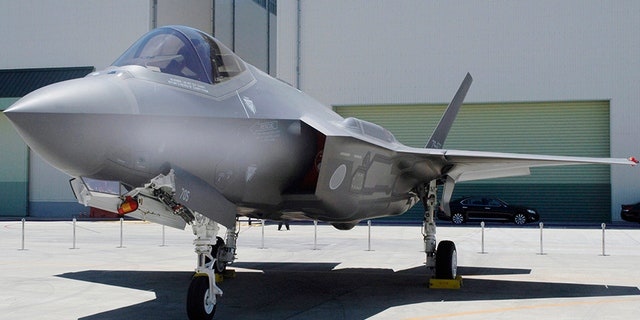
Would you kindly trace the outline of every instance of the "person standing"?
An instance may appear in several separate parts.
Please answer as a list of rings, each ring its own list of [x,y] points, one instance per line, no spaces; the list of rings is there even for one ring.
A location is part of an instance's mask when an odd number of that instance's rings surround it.
[[[284,220],[280,220],[282,221],[279,221],[278,226],[278,230],[280,231],[283,225],[284,224],[286,228],[286,230],[290,230],[290,227],[288,221]]]

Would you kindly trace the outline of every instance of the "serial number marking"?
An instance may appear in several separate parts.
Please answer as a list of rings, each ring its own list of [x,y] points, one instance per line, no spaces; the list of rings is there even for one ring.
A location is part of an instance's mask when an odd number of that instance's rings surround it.
[[[190,191],[184,188],[181,188],[181,192],[180,193],[179,198],[185,202],[188,202],[190,198]]]

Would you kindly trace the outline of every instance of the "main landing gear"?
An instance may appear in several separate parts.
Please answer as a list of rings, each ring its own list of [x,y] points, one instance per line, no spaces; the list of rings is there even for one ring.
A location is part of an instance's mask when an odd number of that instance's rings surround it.
[[[196,237],[194,241],[195,251],[197,254],[197,265],[194,276],[189,287],[187,298],[187,311],[189,319],[193,320],[200,319],[208,320],[212,319],[215,313],[217,304],[217,298],[222,296],[223,292],[216,284],[216,274],[220,274],[224,272],[227,265],[233,262],[235,258],[236,242],[238,234],[235,229],[228,229],[226,235],[227,241],[226,245],[220,237],[217,237],[219,227],[217,223],[210,219],[195,212],[195,219],[192,223],[193,231]]]
[[[436,249],[436,234],[435,213],[437,202],[437,185],[436,180],[432,180],[428,185],[425,185],[418,191],[425,208],[423,227],[423,233],[425,246],[426,260],[426,265],[431,277],[438,279],[456,279],[457,275],[457,254],[455,244],[451,241],[446,240],[440,242]]]

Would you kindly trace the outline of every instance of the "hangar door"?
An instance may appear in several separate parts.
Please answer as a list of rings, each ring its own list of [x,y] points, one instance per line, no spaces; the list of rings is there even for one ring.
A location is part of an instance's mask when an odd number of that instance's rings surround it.
[[[505,103],[501,104],[464,104],[445,142],[444,148],[453,149],[557,155],[609,157],[609,101],[579,101],[571,102]],[[533,168],[530,176],[496,179],[459,183],[454,191],[453,198],[475,195],[497,196],[510,203],[534,207],[540,212],[542,221],[590,222],[598,223],[611,221],[610,204],[611,200],[610,169],[608,165],[580,165],[576,166],[541,168]],[[413,147],[423,147],[446,107],[445,105],[385,105],[381,106],[339,106],[334,109],[344,117],[356,117],[379,124],[390,130],[400,142]],[[407,213],[393,220],[421,221],[422,211],[420,204]]]
[[[28,150],[26,145],[19,136],[4,114],[0,114],[0,217],[21,217],[26,216],[27,209],[28,167],[27,169],[28,157]],[[18,99],[9,98],[0,98],[0,112]]]

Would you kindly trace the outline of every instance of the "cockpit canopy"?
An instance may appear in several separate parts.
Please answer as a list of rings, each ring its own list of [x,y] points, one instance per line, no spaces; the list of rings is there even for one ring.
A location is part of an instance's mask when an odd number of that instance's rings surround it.
[[[374,138],[380,140],[387,142],[393,143],[397,141],[393,134],[389,131],[381,126],[374,123],[351,117],[347,117],[342,123],[344,127],[353,132]]]
[[[182,26],[169,26],[156,29],[148,33],[131,46],[126,52],[113,63],[114,66],[138,65],[154,71],[184,77],[211,84],[223,82],[239,74],[245,70],[244,63],[229,49],[212,37],[198,30]]]

